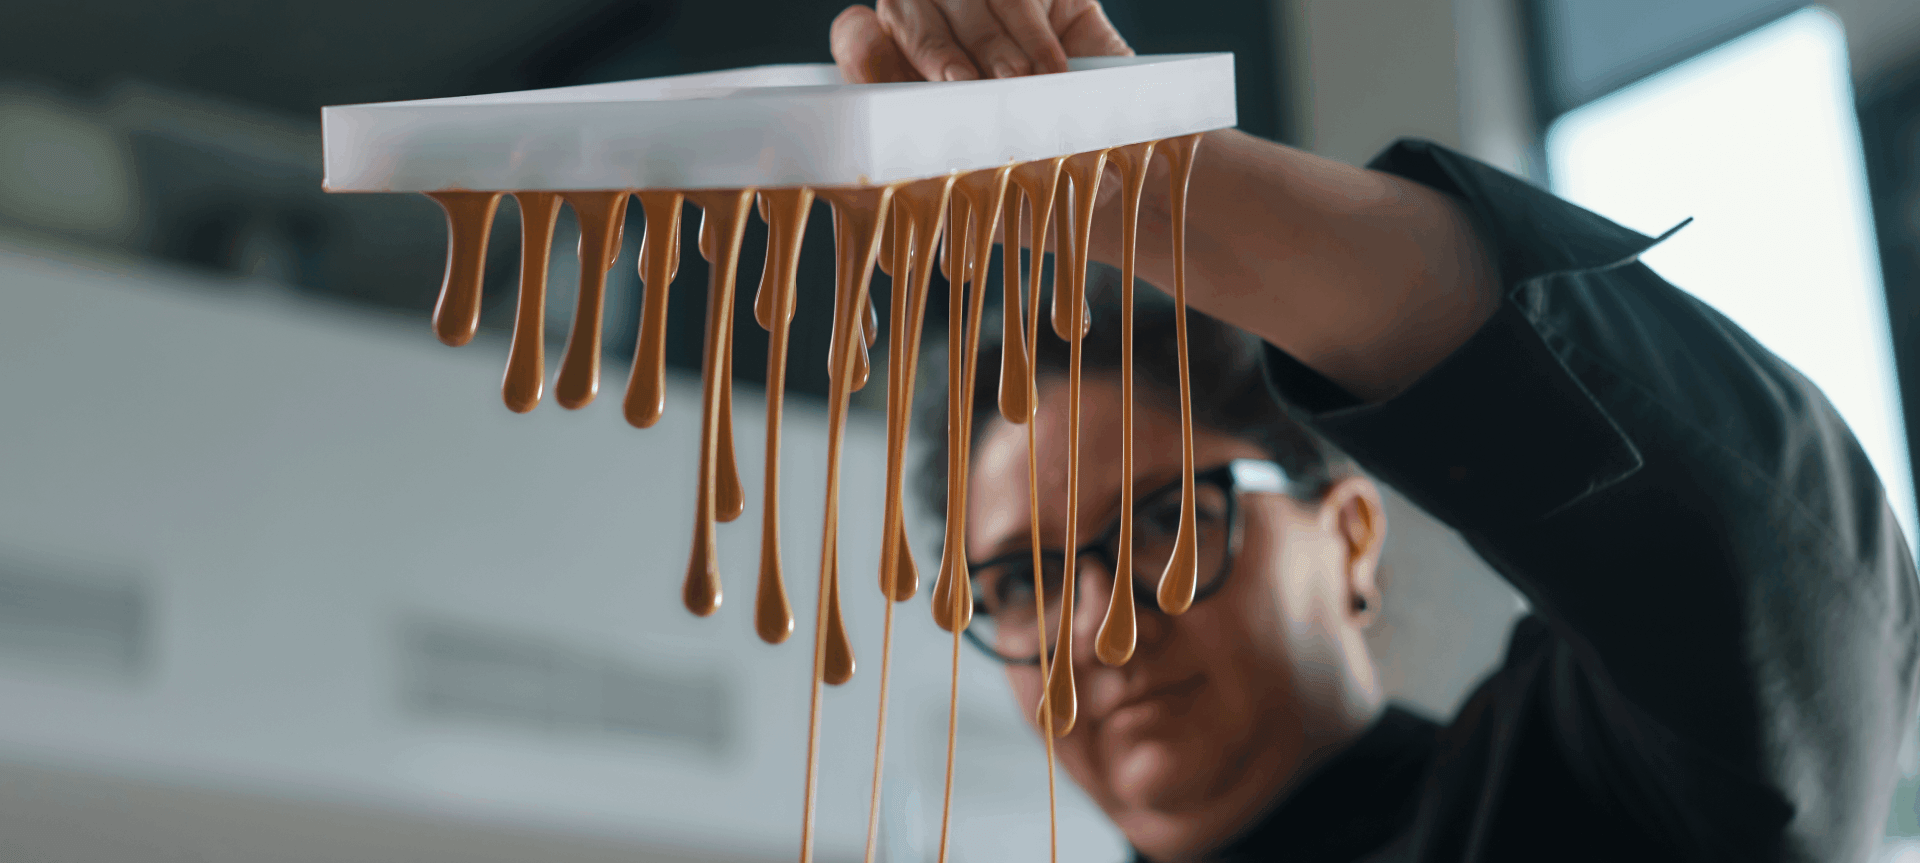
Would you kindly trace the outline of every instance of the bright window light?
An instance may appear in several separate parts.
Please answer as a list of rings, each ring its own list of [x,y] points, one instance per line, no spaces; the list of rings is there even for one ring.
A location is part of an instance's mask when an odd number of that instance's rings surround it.
[[[1556,193],[1650,236],[1692,216],[1698,220],[1642,257],[1659,274],[1722,312],[1819,386],[1852,428],[1878,473],[1909,543],[1916,535],[1914,492],[1842,27],[1826,9],[1809,8],[1563,116],[1547,133],[1548,161]]]

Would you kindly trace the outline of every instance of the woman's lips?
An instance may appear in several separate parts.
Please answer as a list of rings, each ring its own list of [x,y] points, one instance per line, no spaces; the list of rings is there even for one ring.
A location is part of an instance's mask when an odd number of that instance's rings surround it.
[[[1109,722],[1137,717],[1137,721],[1149,721],[1198,693],[1205,686],[1205,677],[1200,673],[1188,677],[1144,687],[1126,696],[1105,713],[1100,721]]]

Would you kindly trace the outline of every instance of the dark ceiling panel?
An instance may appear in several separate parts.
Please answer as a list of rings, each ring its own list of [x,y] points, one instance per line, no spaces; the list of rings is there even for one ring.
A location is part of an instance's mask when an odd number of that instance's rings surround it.
[[[1750,30],[1806,4],[1797,0],[1533,0],[1528,4],[1533,34],[1534,64],[1538,78],[1536,89],[1540,118],[1545,121]]]
[[[57,3],[13,3],[0,30],[0,76],[45,80],[86,92],[127,77],[305,115],[322,105],[460,94],[481,73],[571,27],[575,20],[604,5],[606,0],[410,0],[339,0],[327,3],[264,3],[239,0],[207,0],[142,3],[125,0],[68,0]]]

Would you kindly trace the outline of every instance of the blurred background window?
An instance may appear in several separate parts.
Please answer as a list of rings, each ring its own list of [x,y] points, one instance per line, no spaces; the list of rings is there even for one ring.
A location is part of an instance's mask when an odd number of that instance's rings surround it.
[[[1552,188],[1567,198],[1652,236],[1691,216],[1697,221],[1642,257],[1651,268],[1723,313],[1820,386],[1852,428],[1885,484],[1890,502],[1910,540],[1916,535],[1913,484],[1846,50],[1841,23],[1827,10],[1807,8],[1564,114],[1547,132],[1546,149]]]

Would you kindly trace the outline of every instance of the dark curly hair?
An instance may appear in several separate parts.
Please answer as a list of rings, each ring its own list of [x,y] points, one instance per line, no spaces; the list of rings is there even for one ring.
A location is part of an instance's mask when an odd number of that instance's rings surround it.
[[[1186,310],[1192,409],[1195,424],[1257,444],[1305,488],[1317,494],[1354,470],[1351,460],[1292,416],[1265,382],[1262,341],[1230,324],[1190,309]],[[1141,281],[1135,289],[1135,346],[1136,399],[1175,414],[1178,410],[1178,357],[1174,303],[1165,293]],[[937,518],[945,515],[947,452],[946,348],[933,347],[926,358],[916,406],[915,430],[926,446],[915,484],[923,503]],[[1121,298],[1119,271],[1096,263],[1089,270],[1088,302],[1092,318],[1091,330],[1082,342],[1082,368],[1084,377],[1118,376],[1121,355]],[[998,309],[990,309],[984,323],[972,404],[975,443],[996,418],[1001,343]],[[1034,372],[1039,376],[1065,379],[1069,369],[1069,344],[1054,334],[1046,318],[1049,301],[1044,292]],[[998,284],[997,267],[987,283]]]

